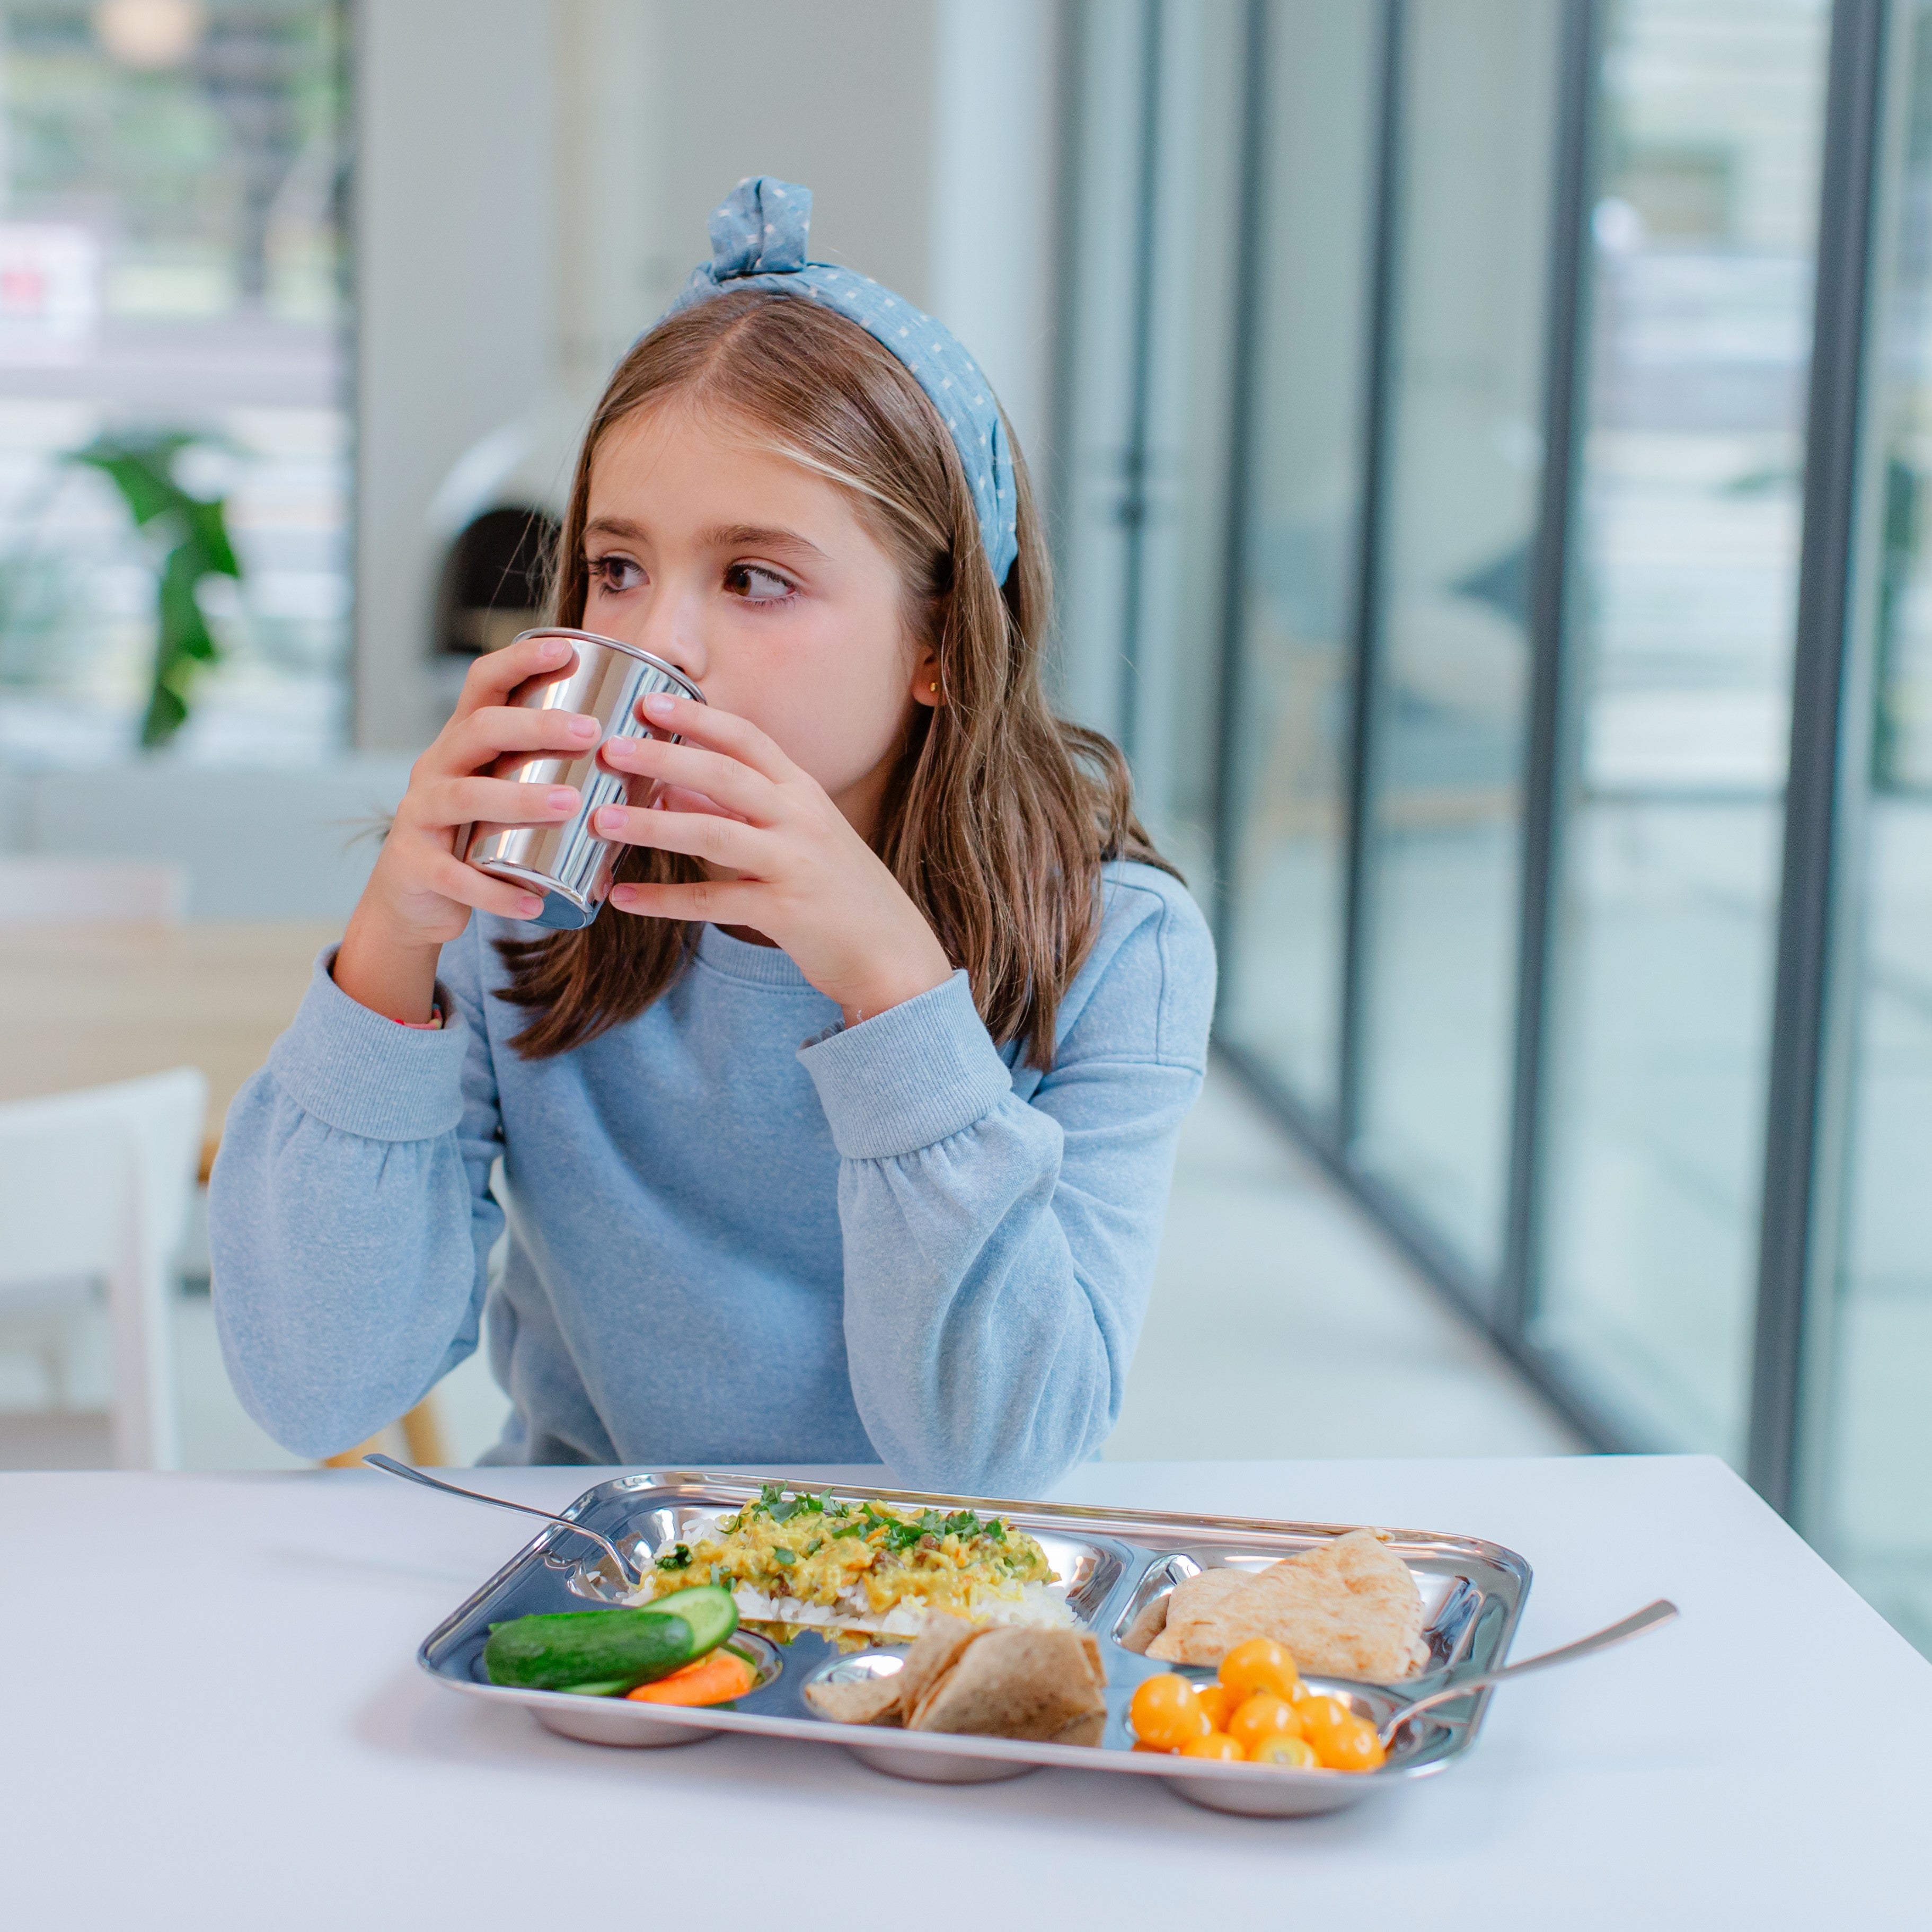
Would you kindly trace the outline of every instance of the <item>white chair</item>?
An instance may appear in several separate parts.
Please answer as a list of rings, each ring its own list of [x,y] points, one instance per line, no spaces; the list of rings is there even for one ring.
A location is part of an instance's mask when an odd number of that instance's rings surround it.
[[[207,1104],[206,1080],[197,1070],[184,1067],[148,1078],[46,1098],[0,1104],[0,1318],[10,1302],[43,1303],[48,1285],[106,1280],[113,1344],[112,1453],[117,1468],[166,1468],[178,1462],[170,1327],[173,1259],[182,1241],[193,1195]]]
[[[17,928],[113,922],[180,924],[184,917],[188,895],[188,872],[181,865],[152,862],[130,862],[75,857],[0,854],[0,926]]]

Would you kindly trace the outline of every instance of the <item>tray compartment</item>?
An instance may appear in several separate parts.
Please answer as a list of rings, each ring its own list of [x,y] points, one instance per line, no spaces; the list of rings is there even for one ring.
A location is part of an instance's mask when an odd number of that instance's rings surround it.
[[[1486,1596],[1465,1564],[1444,1568],[1444,1558],[1432,1556],[1419,1560],[1402,1553],[1423,1604],[1423,1636],[1430,1651],[1429,1661],[1418,1672],[1400,1681],[1406,1692],[1416,1695],[1415,1686],[1442,1679],[1445,1672],[1463,1663]],[[1124,1600],[1106,1633],[1112,1641],[1132,1655],[1144,1656],[1148,1645],[1164,1625],[1166,1601],[1180,1582],[1214,1568],[1236,1568],[1258,1572],[1287,1553],[1276,1548],[1261,1550],[1216,1544],[1181,1548],[1150,1562]],[[1197,1669],[1168,1664],[1162,1668]]]

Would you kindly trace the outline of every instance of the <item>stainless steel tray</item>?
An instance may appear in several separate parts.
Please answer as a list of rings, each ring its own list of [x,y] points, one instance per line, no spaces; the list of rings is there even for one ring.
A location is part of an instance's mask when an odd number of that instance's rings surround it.
[[[583,1559],[584,1539],[548,1528],[440,1624],[422,1644],[418,1661],[439,1683],[467,1695],[525,1706],[550,1730],[587,1742],[628,1747],[671,1746],[736,1732],[841,1744],[868,1766],[896,1776],[939,1783],[991,1782],[1049,1765],[1102,1774],[1157,1777],[1188,1800],[1221,1811],[1286,1816],[1334,1810],[1450,1767],[1475,1742],[1490,1693],[1480,1689],[1404,1728],[1382,1769],[1370,1774],[1283,1770],[1132,1751],[1126,1703],[1139,1680],[1168,1666],[1137,1654],[1136,1622],[1184,1575],[1225,1564],[1255,1568],[1316,1545],[1354,1526],[1174,1514],[838,1486],[840,1495],[999,1514],[1037,1538],[1064,1580],[1068,1604],[1099,1638],[1108,1678],[1107,1729],[1098,1748],[836,1724],[812,1714],[802,1690],[814,1677],[865,1669],[867,1652],[846,1654],[810,1631],[770,1654],[778,1672],[730,1708],[702,1711],[493,1686],[482,1678],[482,1649],[494,1622],[608,1599],[611,1578]],[[1510,1550],[1472,1538],[1396,1529],[1390,1546],[1408,1567],[1423,1595],[1430,1664],[1398,1688],[1311,1676],[1309,1681],[1378,1723],[1398,1705],[1503,1662],[1531,1585],[1530,1566]],[[758,1496],[760,1478],[672,1470],[627,1476],[589,1489],[562,1514],[601,1532],[641,1562],[674,1543],[694,1513],[740,1505]]]

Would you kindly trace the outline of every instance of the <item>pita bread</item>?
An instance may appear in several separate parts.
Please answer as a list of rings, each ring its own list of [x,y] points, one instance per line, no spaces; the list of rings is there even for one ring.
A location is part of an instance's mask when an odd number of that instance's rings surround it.
[[[807,1684],[803,1693],[806,1700],[819,1714],[833,1722],[856,1724],[898,1724],[899,1718],[900,1691],[898,1676],[828,1680]]]
[[[980,1632],[907,1718],[907,1729],[1042,1742],[1096,1742],[1106,1718],[1106,1703],[1096,1679],[1098,1649],[1083,1633],[1004,1625]]]
[[[904,1666],[894,1680],[899,1687],[898,1702],[902,1718],[915,1710],[933,1687],[952,1668],[966,1648],[990,1628],[939,1611],[928,1611],[918,1637],[907,1652]]]
[[[806,1685],[806,1702],[822,1715],[835,1722],[897,1726],[952,1666],[963,1651],[987,1628],[943,1612],[928,1612],[918,1637],[905,1653],[902,1670],[890,1676],[842,1680],[835,1678]],[[1098,1646],[1094,1646],[1094,1667],[1098,1668]]]
[[[1358,1529],[1256,1573],[1230,1568],[1210,1570],[1182,1581],[1168,1596],[1165,1628],[1148,1644],[1145,1654],[1162,1660],[1216,1665],[1235,1644],[1256,1636],[1272,1638],[1288,1650],[1301,1670],[1313,1675],[1390,1682],[1412,1674],[1427,1660],[1420,1597],[1406,1565],[1385,1547],[1382,1532]]]

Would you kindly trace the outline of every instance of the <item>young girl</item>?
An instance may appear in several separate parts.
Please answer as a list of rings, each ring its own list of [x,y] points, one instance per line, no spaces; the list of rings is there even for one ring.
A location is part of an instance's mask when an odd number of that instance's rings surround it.
[[[1020,1495],[1040,1492],[1104,1441],[1116,1419],[1149,1291],[1179,1125],[1202,1078],[1214,964],[1202,919],[1136,821],[1122,761],[1104,739],[1052,718],[1039,678],[1049,586],[1026,477],[981,373],[940,326],[864,278],[805,260],[808,192],[763,178],[744,184],[712,218],[714,260],[616,369],[584,440],[560,544],[555,620],[641,646],[688,674],[710,700],[646,700],[658,739],[610,741],[611,766],[664,787],[665,809],[603,808],[594,830],[625,848],[608,905],[590,928],[546,934],[527,925],[542,901],[460,862],[454,842],[469,820],[549,822],[575,808],[575,794],[482,775],[502,753],[580,749],[593,721],[510,706],[515,687],[564,662],[568,647],[532,638],[478,660],[452,719],[422,759],[340,948],[323,958],[295,1022],[230,1111],[210,1194],[216,1306],[229,1372],[251,1414],[298,1454],[337,1453],[392,1421],[476,1347],[487,1305],[491,1365],[514,1411],[490,1461],[725,1466],[881,1461],[913,1485]],[[493,1286],[486,1265],[508,1216],[507,1258]]]

